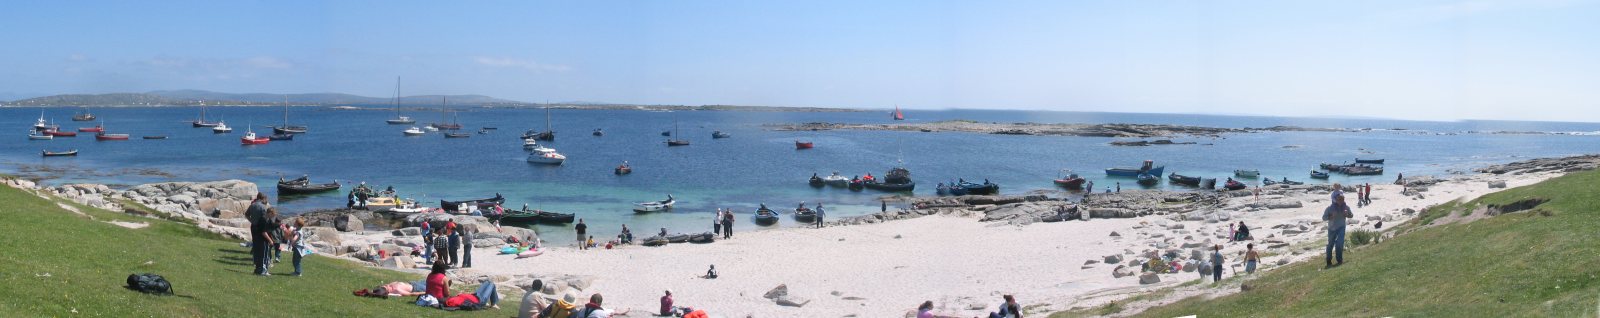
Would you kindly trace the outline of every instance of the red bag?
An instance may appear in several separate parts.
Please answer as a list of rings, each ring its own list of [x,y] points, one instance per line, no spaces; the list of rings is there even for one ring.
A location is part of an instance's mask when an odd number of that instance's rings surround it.
[[[474,295],[470,293],[461,293],[446,300],[444,304],[445,307],[458,307],[469,300],[473,303],[478,303],[479,299]]]

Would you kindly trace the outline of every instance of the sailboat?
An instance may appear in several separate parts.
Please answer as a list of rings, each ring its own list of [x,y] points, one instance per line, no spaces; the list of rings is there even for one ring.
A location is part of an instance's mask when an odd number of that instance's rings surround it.
[[[284,122],[282,126],[272,127],[275,134],[281,135],[307,133],[308,126],[300,125],[290,125],[288,119],[288,111],[289,107],[288,103],[287,94],[284,97]]]
[[[666,142],[667,146],[686,146],[690,144],[689,140],[679,139],[668,139]],[[674,122],[674,129],[672,135],[676,137],[679,137],[683,136],[678,132],[679,127],[678,122],[675,115]]]
[[[400,88],[400,78],[397,77],[396,87],[395,104],[394,108],[397,118],[386,120],[386,123],[393,125],[405,125],[414,124],[415,120],[406,116],[400,115],[400,103],[401,99]]]
[[[73,121],[92,121],[96,119],[96,116],[91,113],[85,107],[82,112],[75,114],[72,118]]]
[[[555,133],[554,129],[550,129],[550,104],[544,104],[544,133],[533,134],[534,139],[539,139],[539,141],[555,141]]]
[[[457,123],[434,123],[429,126],[442,130],[460,130],[462,126]],[[441,97],[444,105],[441,107],[442,115],[448,116],[451,113],[448,109],[448,104],[447,97]]]
[[[899,108],[897,104],[892,114],[892,119],[895,120],[904,120],[904,116],[900,109]]]
[[[207,122],[205,119],[206,109],[205,105],[203,101],[200,101],[200,112],[199,116],[196,120],[192,121],[192,126],[196,128],[213,127],[219,126],[220,122]]]
[[[459,123],[459,115],[452,112],[452,123],[443,125],[440,129],[458,130],[462,127]],[[445,138],[466,138],[471,137],[472,134],[456,132],[447,132],[443,134]],[[444,105],[448,106],[447,98],[443,98]]]

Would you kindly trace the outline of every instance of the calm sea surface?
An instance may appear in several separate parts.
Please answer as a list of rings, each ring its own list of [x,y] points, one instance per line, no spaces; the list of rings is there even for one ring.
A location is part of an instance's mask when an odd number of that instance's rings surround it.
[[[1397,174],[1439,174],[1525,158],[1600,153],[1600,136],[1466,134],[1470,131],[1600,132],[1600,124],[1490,121],[1436,122],[1193,115],[961,110],[907,112],[909,123],[957,119],[1002,122],[1175,124],[1235,128],[1285,125],[1381,129],[1356,133],[1299,132],[1234,134],[1218,138],[1174,138],[1202,144],[1141,147],[1112,147],[1108,138],[862,131],[781,132],[764,130],[762,124],[810,122],[890,123],[886,112],[804,113],[764,112],[552,110],[556,141],[547,144],[570,158],[563,166],[528,164],[518,135],[529,128],[543,129],[545,112],[537,109],[467,109],[457,113],[466,133],[493,126],[498,130],[464,139],[446,139],[437,133],[416,137],[401,136],[406,126],[384,124],[393,111],[344,111],[321,107],[291,107],[291,123],[310,125],[310,133],[260,146],[240,146],[238,139],[252,123],[257,133],[271,133],[267,125],[282,123],[282,107],[211,107],[207,118],[220,118],[237,129],[231,134],[214,134],[208,129],[190,127],[198,108],[95,108],[110,133],[131,133],[133,141],[96,142],[91,134],[48,141],[29,141],[24,135],[41,112],[68,131],[94,123],[69,121],[75,108],[0,108],[0,127],[13,133],[0,139],[0,172],[52,175],[51,184],[89,182],[127,185],[163,181],[192,181],[237,178],[252,181],[272,195],[279,174],[294,177],[308,173],[317,183],[329,180],[394,187],[404,195],[436,206],[439,199],[479,198],[502,193],[513,208],[525,203],[542,209],[577,213],[603,234],[623,223],[642,229],[665,227],[674,232],[707,232],[714,208],[731,208],[745,213],[736,229],[752,230],[748,212],[763,202],[781,211],[800,202],[828,204],[830,218],[876,212],[882,193],[810,188],[805,181],[811,174],[838,171],[845,175],[881,174],[900,160],[913,172],[918,197],[935,195],[934,183],[957,179],[996,181],[1008,195],[1055,187],[1051,182],[1064,169],[1076,170],[1102,188],[1121,182],[1124,188],[1137,188],[1130,179],[1106,179],[1101,168],[1136,165],[1147,158],[1180,174],[1222,178],[1235,169],[1260,169],[1264,177],[1309,181],[1308,172],[1322,162],[1343,162],[1358,158],[1387,158],[1386,175],[1362,178],[1333,177],[1332,182],[1388,182]],[[279,206],[295,212],[344,206],[344,191],[323,195],[279,200]],[[670,193],[680,200],[674,212],[640,215],[630,212],[631,203],[662,199]],[[666,148],[661,132],[673,129],[675,119],[691,146]],[[78,157],[41,158],[40,150],[62,151],[80,149]],[[441,120],[440,112],[407,112],[422,124]],[[627,160],[636,169],[632,175],[614,176],[612,168]],[[814,141],[816,149],[794,150],[795,139]],[[713,129],[731,133],[733,138],[711,139]],[[536,226],[541,232],[563,233],[567,228]],[[167,140],[139,140],[143,135],[167,135]],[[590,136],[595,128],[604,129],[604,137]],[[570,235],[545,235],[558,240]],[[779,226],[794,226],[787,218]]]

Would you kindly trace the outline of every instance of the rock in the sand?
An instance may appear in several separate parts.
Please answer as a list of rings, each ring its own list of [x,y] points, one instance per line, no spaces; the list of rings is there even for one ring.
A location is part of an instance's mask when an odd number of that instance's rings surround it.
[[[1108,264],[1113,264],[1122,262],[1123,258],[1120,254],[1114,254],[1112,255],[1108,255],[1103,258],[1104,262]]]
[[[502,246],[507,244],[503,239],[490,237],[486,237],[482,238],[475,238],[472,243],[472,247],[482,248],[495,247]]]
[[[1283,234],[1288,235],[1295,235],[1303,233],[1307,232],[1306,231],[1301,229],[1295,228],[1288,228],[1290,229],[1285,229],[1283,230]]]
[[[335,228],[341,231],[348,232],[364,230],[364,223],[358,218],[348,214],[342,215],[335,218]]]
[[[1109,236],[1112,237],[1121,237],[1121,236],[1118,232],[1114,231],[1112,231]]]
[[[788,289],[786,284],[781,284],[776,287],[772,289],[765,293],[763,297],[769,299],[775,299],[779,297],[786,296],[788,295]]]
[[[1405,208],[1401,211],[1405,214],[1408,215],[1415,214],[1416,212],[1416,210],[1412,208]]]
[[[774,299],[775,303],[781,306],[796,307],[802,307],[810,302],[810,300],[794,296],[782,296]]]
[[[1186,249],[1188,249],[1197,248],[1209,245],[1209,243],[1201,242],[1188,242],[1190,243],[1185,243],[1179,246]]]
[[[1289,259],[1287,258],[1281,258],[1275,263],[1280,266],[1285,265],[1286,265],[1289,263]]]
[[[587,290],[592,284],[594,278],[584,277],[571,277],[566,280],[566,282],[572,289],[579,290]]]
[[[1212,275],[1213,266],[1212,266],[1207,262],[1197,263],[1198,266],[1195,266],[1200,275],[1204,276],[1208,276]]]
[[[245,217],[243,214],[234,210],[223,210],[218,210],[211,216],[222,219],[244,219]]]
[[[1488,187],[1492,189],[1499,188],[1506,188],[1507,186],[1506,182],[1502,180],[1494,180],[1496,181],[1491,181],[1488,183]]]
[[[1130,276],[1134,276],[1138,274],[1132,267],[1124,265],[1118,265],[1113,271],[1113,277],[1116,278],[1126,277]]]
[[[1304,206],[1300,201],[1291,199],[1279,199],[1277,200],[1272,200],[1267,202],[1265,206],[1270,209],[1281,209],[1300,208]]]
[[[404,255],[394,256],[392,255],[377,262],[380,267],[395,269],[408,269],[415,268],[415,263],[410,255]]]
[[[332,245],[337,246],[341,245],[341,239],[336,229],[328,227],[313,226],[309,226],[305,229],[311,234],[306,240],[314,242],[319,241],[326,242]]]
[[[392,231],[395,236],[421,236],[421,229],[418,227],[407,227],[399,229]]]
[[[1154,273],[1146,273],[1139,276],[1140,280],[1140,284],[1151,284],[1158,283],[1161,281],[1158,275]]]
[[[1127,209],[1117,208],[1093,208],[1095,209],[1090,209],[1089,214],[1092,218],[1132,218],[1137,216],[1135,212]]]
[[[1184,224],[1180,223],[1176,223],[1169,226],[1168,225],[1168,229],[1172,230],[1183,229],[1185,228]]]

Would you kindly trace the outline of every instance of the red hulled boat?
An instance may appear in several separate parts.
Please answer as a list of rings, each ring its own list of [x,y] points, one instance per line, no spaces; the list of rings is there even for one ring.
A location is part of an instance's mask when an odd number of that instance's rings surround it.
[[[813,142],[807,141],[804,142],[796,140],[795,145],[796,149],[810,149],[814,146]]]

